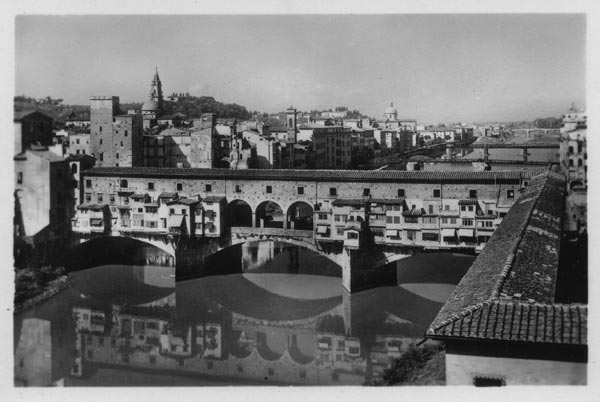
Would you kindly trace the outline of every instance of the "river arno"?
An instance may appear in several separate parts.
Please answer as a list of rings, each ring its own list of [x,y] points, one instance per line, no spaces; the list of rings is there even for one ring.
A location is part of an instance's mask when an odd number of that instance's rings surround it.
[[[379,376],[391,361],[410,346],[423,340],[423,333],[474,257],[445,254],[418,255],[395,263],[398,274],[396,284],[350,294],[342,289],[340,267],[306,250],[279,243],[262,242],[240,245],[239,266],[225,271],[235,273],[174,282],[175,267],[106,265],[71,273],[72,287],[38,305],[15,316],[15,384],[29,386],[61,384],[68,386],[244,385],[259,384],[333,385],[362,384]]]

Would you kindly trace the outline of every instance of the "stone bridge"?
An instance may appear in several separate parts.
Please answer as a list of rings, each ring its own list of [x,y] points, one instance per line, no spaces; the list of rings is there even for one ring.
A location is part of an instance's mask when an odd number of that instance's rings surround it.
[[[217,275],[230,273],[227,268],[210,266],[203,269],[205,263],[210,264],[210,257],[233,246],[249,242],[272,241],[294,245],[311,251],[325,257],[340,267],[342,271],[342,281],[345,288],[349,291],[363,290],[370,285],[364,280],[365,275],[376,276],[381,267],[392,262],[408,257],[418,252],[420,248],[399,247],[371,244],[367,247],[359,248],[347,248],[340,242],[334,244],[315,240],[313,231],[275,228],[231,227],[229,233],[219,238],[210,238],[192,239],[170,235],[149,235],[145,233],[112,233],[111,239],[123,238],[133,239],[160,249],[165,255],[146,256],[142,262],[153,265],[168,265],[177,267],[177,280],[184,280],[191,277]],[[103,234],[79,236],[82,243],[95,238],[107,238]]]

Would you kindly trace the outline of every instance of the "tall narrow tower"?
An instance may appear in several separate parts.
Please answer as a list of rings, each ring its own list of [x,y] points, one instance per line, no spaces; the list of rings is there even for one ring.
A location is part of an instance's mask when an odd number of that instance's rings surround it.
[[[297,136],[297,114],[296,110],[291,105],[286,111],[286,122],[288,137],[288,142],[295,144]]]
[[[159,77],[157,67],[155,67],[155,74],[151,83],[150,98],[158,104],[159,111],[162,111],[163,101],[162,84]]]

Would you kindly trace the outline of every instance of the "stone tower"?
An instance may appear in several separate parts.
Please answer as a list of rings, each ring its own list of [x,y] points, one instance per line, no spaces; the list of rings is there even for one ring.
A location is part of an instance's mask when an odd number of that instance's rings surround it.
[[[155,74],[151,83],[150,98],[158,104],[159,111],[162,111],[163,101],[162,84],[159,77],[157,68],[155,66]]]
[[[288,136],[288,142],[295,144],[297,136],[297,113],[295,109],[291,105],[286,111],[286,124]]]

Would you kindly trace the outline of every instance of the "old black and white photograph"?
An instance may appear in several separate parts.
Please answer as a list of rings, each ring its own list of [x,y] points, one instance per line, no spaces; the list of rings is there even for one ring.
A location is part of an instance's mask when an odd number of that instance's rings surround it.
[[[390,12],[373,4],[370,12],[289,12],[182,12],[118,11],[85,13],[17,11],[12,17],[14,81],[5,90],[13,106],[14,150],[2,177],[14,186],[6,194],[8,258],[13,260],[6,287],[12,347],[4,372],[12,387],[274,387],[337,386],[392,392],[391,386],[464,386],[468,389],[522,385],[565,385],[576,391],[593,383],[588,365],[588,287],[588,220],[587,75],[590,23],[584,7],[552,12]]]

